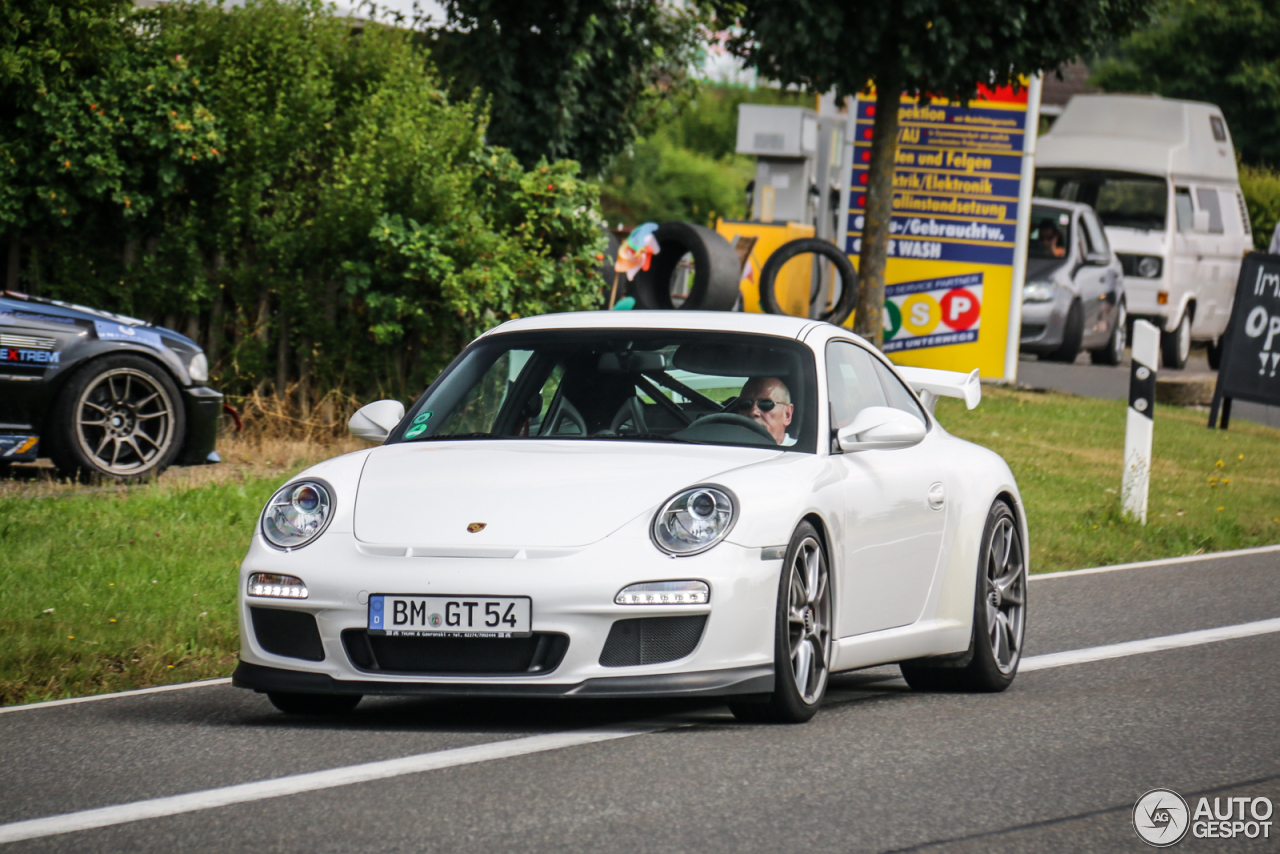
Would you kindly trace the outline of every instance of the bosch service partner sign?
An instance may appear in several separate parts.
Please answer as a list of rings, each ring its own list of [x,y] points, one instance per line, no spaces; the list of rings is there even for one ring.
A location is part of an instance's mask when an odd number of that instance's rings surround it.
[[[1280,407],[1280,256],[1255,252],[1247,255],[1242,263],[1230,323],[1227,329],[1209,425],[1214,428],[1221,410],[1221,427],[1225,429],[1229,422],[1231,401],[1236,398]]]

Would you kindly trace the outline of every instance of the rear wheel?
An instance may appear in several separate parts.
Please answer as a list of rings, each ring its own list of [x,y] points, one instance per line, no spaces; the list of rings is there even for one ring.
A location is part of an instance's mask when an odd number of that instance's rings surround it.
[[[1114,366],[1121,364],[1127,344],[1127,309],[1123,299],[1117,307],[1113,322],[1114,326],[1111,336],[1104,347],[1091,351],[1090,356],[1093,364]]]
[[[990,509],[984,531],[979,561],[972,635],[969,650],[960,656],[937,659],[918,659],[901,663],[900,668],[906,681],[913,689],[922,691],[997,692],[1005,690],[1013,681],[1020,660],[1025,632],[1027,577],[1025,551],[1019,526],[1009,506],[998,499]]]
[[[1080,352],[1083,340],[1084,325],[1083,308],[1079,301],[1075,299],[1070,306],[1064,326],[1062,343],[1060,347],[1046,356],[1047,360],[1068,363],[1073,363]]]
[[[269,692],[267,696],[271,703],[280,711],[286,714],[316,716],[345,714],[353,711],[362,699],[362,694],[315,694],[284,692]]]
[[[135,355],[116,355],[95,360],[76,372],[60,395],[53,412],[51,456],[62,475],[85,480],[102,477],[124,482],[140,481],[155,476],[168,467],[178,454],[185,431],[185,415],[179,389],[167,373],[153,362]]]
[[[1191,318],[1189,309],[1184,311],[1175,329],[1171,332],[1161,331],[1161,354],[1164,368],[1180,370],[1185,368],[1189,356],[1191,343]]]
[[[753,701],[744,700],[730,702],[729,707],[738,720],[746,722],[773,723],[802,723],[811,719],[822,702],[827,685],[832,649],[832,597],[827,557],[816,529],[806,521],[798,527],[787,550],[780,582],[775,627],[775,690],[767,697]]]

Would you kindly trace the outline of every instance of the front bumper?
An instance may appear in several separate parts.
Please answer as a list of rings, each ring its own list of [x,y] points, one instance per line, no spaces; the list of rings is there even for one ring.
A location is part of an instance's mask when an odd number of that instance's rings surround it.
[[[774,687],[773,665],[759,665],[702,672],[603,677],[592,678],[576,683],[443,682],[363,681],[337,680],[324,673],[302,672],[253,664],[241,661],[232,676],[233,686],[265,692],[380,695],[434,697],[552,697],[575,698],[682,697],[689,698],[771,693]]]
[[[221,461],[215,450],[219,418],[221,414],[224,397],[222,393],[204,386],[196,386],[182,389],[185,407],[186,425],[186,436],[178,461],[182,465],[199,465]]]
[[[326,531],[316,542],[287,554],[268,547],[257,536],[242,566],[240,582],[241,664],[234,676],[238,685],[260,691],[483,696],[680,696],[766,693],[772,690],[774,626],[781,559],[761,560],[762,551],[725,542],[703,554],[679,559],[662,555],[647,538],[647,518],[593,544],[546,557],[414,557],[358,542],[351,532]],[[549,671],[481,675],[374,671],[353,661],[342,632],[366,629],[368,596],[388,593],[482,596],[529,596],[532,600],[532,632],[565,635],[569,642],[558,664]],[[706,615],[701,634],[687,656],[660,663],[610,666],[600,663],[606,641],[616,620]],[[263,647],[255,633],[251,607],[303,612],[314,617],[320,640],[313,660],[274,654]],[[619,590],[637,582],[700,579],[712,588],[709,604],[620,606],[612,601]],[[302,577],[310,593],[305,601],[246,596],[248,575],[256,571]]]
[[[1024,302],[1022,309],[1022,325],[1020,335],[1020,349],[1031,353],[1047,353],[1059,348],[1062,344],[1066,320],[1071,301],[1071,295],[1060,288],[1053,300],[1041,302]]]

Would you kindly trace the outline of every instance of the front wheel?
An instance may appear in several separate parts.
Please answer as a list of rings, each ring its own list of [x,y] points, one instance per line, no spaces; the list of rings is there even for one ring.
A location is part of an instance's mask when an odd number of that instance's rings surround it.
[[[1180,370],[1185,368],[1189,356],[1191,344],[1191,318],[1189,309],[1184,311],[1175,329],[1171,332],[1161,331],[1161,354],[1164,368]]]
[[[1074,363],[1081,349],[1084,331],[1084,319],[1083,308],[1079,300],[1074,300],[1071,304],[1065,321],[1061,346],[1046,356],[1047,360],[1066,363]]]
[[[1017,521],[1010,507],[1002,500],[996,500],[990,509],[984,531],[979,561],[970,649],[958,657],[927,658],[903,662],[899,666],[909,686],[918,691],[996,692],[1005,690],[1013,682],[1021,656],[1025,631],[1027,582],[1025,548]]]
[[[177,457],[185,432],[185,413],[178,387],[164,369],[147,359],[127,353],[97,359],[82,368],[70,379],[60,395],[53,412],[51,455],[62,475],[87,481],[99,476],[121,482],[141,481],[159,474]]]
[[[273,706],[283,713],[293,715],[322,716],[342,715],[351,712],[361,702],[362,694],[314,694],[287,692],[268,692],[267,696]]]
[[[729,707],[739,721],[757,723],[802,723],[811,719],[819,708],[826,691],[832,652],[832,597],[827,557],[817,530],[807,521],[798,527],[787,550],[780,582],[775,627],[775,689],[762,700],[729,702]]]

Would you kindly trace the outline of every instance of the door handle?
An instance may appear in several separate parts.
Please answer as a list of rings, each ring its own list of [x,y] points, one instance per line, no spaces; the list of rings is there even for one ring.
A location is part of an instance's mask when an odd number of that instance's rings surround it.
[[[945,491],[942,483],[938,482],[930,486],[928,492],[928,502],[930,507],[935,510],[940,510],[944,506],[945,500]]]

